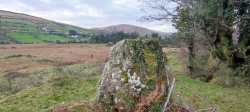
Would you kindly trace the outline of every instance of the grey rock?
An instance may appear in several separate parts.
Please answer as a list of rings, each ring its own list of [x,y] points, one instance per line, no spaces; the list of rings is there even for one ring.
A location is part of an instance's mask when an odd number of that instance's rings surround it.
[[[167,59],[165,55],[162,51],[162,49],[157,41],[153,39],[146,40],[142,40],[136,39],[138,40],[124,40],[119,42],[110,49],[109,59],[106,64],[104,68],[103,73],[98,85],[97,99],[100,104],[107,108],[114,109],[124,108],[125,109],[136,109],[138,104],[143,100],[141,99],[146,97],[154,91],[157,85],[158,87],[163,89],[156,90],[159,92],[158,98],[166,96],[159,93],[166,94],[167,82],[167,74],[166,69],[167,63]]]

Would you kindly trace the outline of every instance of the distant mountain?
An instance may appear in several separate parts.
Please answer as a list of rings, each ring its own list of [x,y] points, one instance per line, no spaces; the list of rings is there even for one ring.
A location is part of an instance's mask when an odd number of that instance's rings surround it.
[[[162,36],[165,37],[165,36],[171,34],[169,33],[161,32],[152,30],[137,26],[125,24],[116,25],[105,27],[96,28],[88,29],[62,23],[44,19],[42,18],[29,15],[20,13],[6,11],[0,10],[0,44],[13,43],[24,43],[22,44],[31,43],[55,43],[82,42],[86,40],[85,36],[86,37],[89,37],[93,32],[108,33],[110,33],[118,31],[122,31],[126,33],[130,33],[135,32],[139,33],[141,36],[145,36],[147,33],[149,36],[153,33],[157,33]],[[70,35],[68,34],[72,31],[78,34],[79,35]]]
[[[73,41],[73,39],[68,36],[70,30],[74,30],[75,31],[79,34],[84,35],[90,32],[89,31],[88,29],[87,29],[75,26],[57,22],[25,14],[18,13],[0,10],[0,44],[3,43],[46,43],[51,42],[55,43],[56,42],[64,42]]]
[[[101,33],[110,33],[118,31],[122,31],[126,33],[130,33],[135,32],[139,33],[141,36],[145,36],[146,34],[151,35],[153,33],[157,33],[162,36],[165,37],[166,35],[170,35],[171,33],[162,32],[158,31],[151,30],[146,28],[141,27],[127,24],[118,24],[120,25],[115,25],[104,27],[94,28],[90,29]]]

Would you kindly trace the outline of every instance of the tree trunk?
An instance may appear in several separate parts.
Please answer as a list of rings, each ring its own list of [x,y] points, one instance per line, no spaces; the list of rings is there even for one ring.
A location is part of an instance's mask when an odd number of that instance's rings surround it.
[[[243,64],[250,59],[250,34],[249,32],[245,32],[240,35],[241,38],[239,39],[238,43],[235,43],[233,42],[232,33],[231,31],[226,31],[220,30],[217,37],[216,41],[213,44],[213,55],[223,61],[227,62],[228,66],[232,68],[234,68],[238,67]]]
[[[189,63],[188,68],[190,73],[188,73],[192,76],[194,72],[194,64],[193,66],[194,62],[194,55],[195,57],[194,47],[195,46],[194,42],[195,44],[194,37],[190,37],[189,40],[188,44],[189,56]]]

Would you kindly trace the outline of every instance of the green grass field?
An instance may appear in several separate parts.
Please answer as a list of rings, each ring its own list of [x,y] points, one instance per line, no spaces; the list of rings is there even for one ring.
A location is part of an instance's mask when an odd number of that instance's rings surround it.
[[[22,111],[37,112],[41,112],[45,111],[49,108],[55,106],[69,106],[75,103],[80,102],[95,102],[95,94],[97,89],[96,86],[100,78],[101,72],[97,70],[97,64],[91,63],[84,63],[80,64],[66,66],[62,67],[54,67],[50,66],[46,67],[26,70],[20,70],[23,72],[31,74],[25,79],[24,79],[27,83],[32,81],[28,79],[30,78],[37,79],[35,80],[39,82],[32,87],[25,89],[13,95],[0,99],[0,112],[17,112]],[[174,76],[177,80],[172,95],[174,99],[173,101],[178,101],[176,104],[181,104],[184,102],[193,107],[190,108],[199,109],[209,108],[209,105],[205,103],[203,99],[197,96],[202,96],[208,100],[219,111],[226,112],[230,111],[235,112],[243,111],[246,112],[250,109],[249,94],[250,96],[248,89],[243,87],[225,88],[221,86],[214,84],[207,83],[196,80],[183,76]],[[178,95],[182,100],[178,100]],[[42,80],[38,81],[40,77]]]
[[[27,16],[9,12],[9,14],[2,13],[0,12],[2,15],[0,16],[2,17],[1,20],[2,20],[1,25],[1,33],[8,34],[13,38],[16,40],[16,41],[14,41],[10,38],[11,39],[5,39],[4,42],[10,43],[14,43],[17,41],[19,42],[22,43],[46,43],[42,40],[46,40],[50,42],[56,42],[56,40],[59,40],[61,42],[69,42],[67,41],[76,42],[73,40],[79,41],[79,39],[69,39],[58,36],[55,36],[58,34],[64,35],[69,33],[70,30],[74,30],[79,34],[89,34],[89,30],[87,29],[82,28],[70,25],[60,23],[48,20],[42,19],[43,18],[38,18],[31,16]],[[54,36],[53,34],[49,35],[40,35],[41,40],[32,38],[29,34],[19,33],[20,34],[16,33],[10,32],[14,30],[17,32],[21,32],[36,33],[38,34],[43,33],[49,33],[42,30],[42,28],[47,28],[54,33],[56,34]],[[4,38],[9,38],[9,36],[4,35],[0,35]],[[80,38],[81,42],[87,39]]]
[[[32,32],[36,31],[39,31],[39,29],[37,29],[37,24],[36,24],[32,22],[26,21],[28,20],[13,19],[6,19],[2,20],[5,22],[2,23],[3,29],[15,30],[24,31],[34,31]]]
[[[16,40],[21,43],[45,43],[45,42],[36,38],[35,38],[28,33],[16,32],[12,32],[11,31],[10,36]]]
[[[10,36],[13,38],[17,41],[24,44],[25,43],[34,43],[32,44],[39,43],[45,43],[47,41],[56,43],[57,41],[64,42],[74,42],[72,41],[77,42],[87,40],[86,38],[67,38],[57,35],[55,35],[47,33],[31,32],[12,32],[11,31]]]
[[[177,80],[174,90],[173,96],[178,103],[176,104],[183,104],[183,102],[187,103],[188,104],[193,108],[198,110],[201,109],[205,109],[210,107],[203,98],[206,98],[218,111],[227,112],[231,111],[232,112],[245,112],[249,111],[250,107],[250,99],[248,96],[250,95],[249,88],[245,87],[238,87],[226,88],[219,85],[213,84],[208,83],[196,80],[183,76],[174,76]],[[180,98],[182,99],[180,101],[179,97]]]
[[[71,65],[62,67],[58,66],[56,67],[50,66],[44,67],[25,70],[21,70],[22,72],[29,73],[29,76],[23,79],[16,79],[15,81],[21,80],[26,82],[20,83],[18,86],[26,85],[23,83],[32,83],[33,81],[37,81],[29,86],[30,87],[23,90],[15,94],[8,96],[2,97],[4,96],[0,94],[2,96],[0,99],[0,112],[18,112],[22,111],[37,112],[43,112],[52,106],[69,105],[73,103],[80,102],[90,102],[95,100],[95,94],[97,89],[96,86],[100,78],[101,73],[101,69],[95,66],[97,65],[101,65],[104,63],[102,62],[95,61],[91,61],[86,63],[80,64]],[[1,83],[4,84],[3,79],[1,79]]]
[[[62,42],[66,42],[74,40],[79,41],[79,39],[67,38],[56,35],[49,34],[43,33],[44,34],[40,33],[42,34],[38,34],[38,38],[41,40],[45,40],[55,42],[58,40]],[[80,40],[84,41],[85,40],[87,39],[85,38],[80,38]]]

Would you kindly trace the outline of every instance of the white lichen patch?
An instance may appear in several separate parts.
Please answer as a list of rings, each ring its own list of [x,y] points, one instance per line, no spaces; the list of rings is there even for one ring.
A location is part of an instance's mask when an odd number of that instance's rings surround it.
[[[115,86],[116,90],[119,90],[120,87],[119,86]]]
[[[123,69],[122,67],[123,71],[129,70],[127,69],[133,65],[131,63],[130,60],[127,60],[127,59],[123,61]]]
[[[131,77],[129,73],[127,74],[129,79],[128,80],[129,84],[130,83],[132,89],[136,91],[138,93],[142,91],[140,90],[146,87],[146,85],[142,84],[140,80],[140,77],[136,75],[138,74],[135,73],[135,71]]]
[[[113,79],[112,78],[111,83],[115,83],[118,82],[117,79]]]
[[[126,80],[124,78],[120,78],[122,79],[120,80],[124,82]]]

